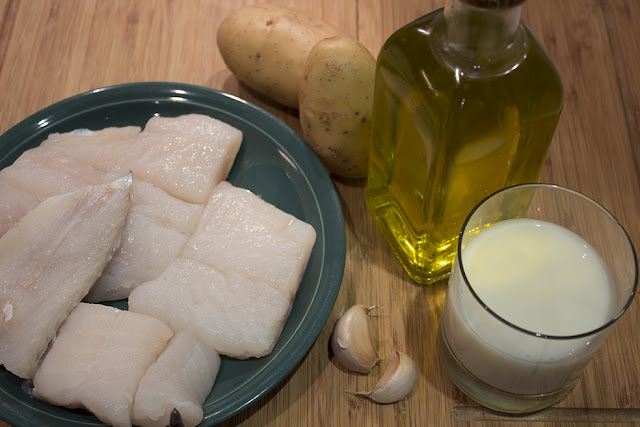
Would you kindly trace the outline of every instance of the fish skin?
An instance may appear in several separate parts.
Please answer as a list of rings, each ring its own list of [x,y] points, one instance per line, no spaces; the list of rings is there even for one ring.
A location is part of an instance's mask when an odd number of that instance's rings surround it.
[[[0,239],[0,362],[9,371],[22,378],[33,378],[40,359],[57,330],[67,316],[87,293],[111,257],[119,244],[129,205],[129,194],[133,178],[129,175],[109,184],[85,187],[70,193],[48,198],[28,213]]]
[[[167,427],[185,427],[181,416],[179,412],[174,408],[171,413],[169,424],[168,423]]]

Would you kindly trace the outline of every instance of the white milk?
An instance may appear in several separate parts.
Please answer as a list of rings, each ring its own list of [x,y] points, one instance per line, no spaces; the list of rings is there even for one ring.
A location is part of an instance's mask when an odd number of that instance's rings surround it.
[[[543,221],[528,219],[513,219],[490,226],[473,238],[462,251],[462,262],[469,282],[486,307],[516,326],[541,335],[569,336],[588,332],[601,326],[611,319],[615,300],[615,292],[610,273],[598,253],[584,240],[565,228]],[[548,393],[563,387],[578,375],[608,331],[580,339],[550,339],[524,333],[508,326],[498,320],[479,304],[462,281],[459,263],[455,264],[443,319],[443,328],[451,350],[464,366],[479,379],[502,390],[520,394]]]

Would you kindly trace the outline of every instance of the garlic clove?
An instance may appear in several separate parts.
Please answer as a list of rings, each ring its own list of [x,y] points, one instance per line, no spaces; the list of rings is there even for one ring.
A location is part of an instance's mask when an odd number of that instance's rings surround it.
[[[346,368],[351,371],[362,373],[368,373],[381,360],[374,346],[369,332],[368,321],[369,314],[376,306],[366,307],[363,305],[355,305],[341,315],[334,328],[331,338],[331,344],[336,360]]]
[[[393,351],[390,356],[387,365],[382,376],[375,386],[374,389],[368,392],[353,392],[349,391],[350,394],[366,397],[378,403],[386,404],[396,402],[406,397],[411,391],[417,379],[417,372],[414,361],[405,353],[398,351]]]

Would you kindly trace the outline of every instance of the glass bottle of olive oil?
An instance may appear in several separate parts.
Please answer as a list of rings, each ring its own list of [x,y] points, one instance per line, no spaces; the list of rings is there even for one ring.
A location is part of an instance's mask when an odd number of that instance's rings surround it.
[[[458,235],[465,219],[475,205],[491,193],[509,185],[537,181],[563,106],[563,89],[559,74],[533,34],[520,20],[523,0],[448,0],[445,7],[420,18],[397,31],[383,45],[377,59],[373,119],[373,138],[370,155],[366,198],[368,209],[410,277],[419,283],[430,284],[448,275],[454,257]]]

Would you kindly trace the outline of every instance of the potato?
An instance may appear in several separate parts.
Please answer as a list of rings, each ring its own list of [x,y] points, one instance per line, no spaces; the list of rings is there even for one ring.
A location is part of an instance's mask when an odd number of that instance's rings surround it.
[[[325,38],[343,34],[341,30],[323,21],[286,7],[268,4],[258,4],[237,9],[223,19],[217,31],[217,44],[222,57],[228,68],[241,81],[255,90],[283,105],[298,108],[299,85],[305,60],[309,52],[316,43]]]
[[[356,40],[346,36],[338,36],[322,40],[315,45],[306,60],[300,87],[299,114],[304,138],[332,174],[350,178],[364,178],[367,174],[367,165],[371,133],[371,117],[372,113],[375,71],[375,59],[367,49]]]

